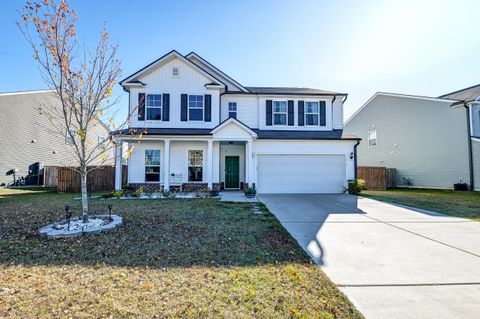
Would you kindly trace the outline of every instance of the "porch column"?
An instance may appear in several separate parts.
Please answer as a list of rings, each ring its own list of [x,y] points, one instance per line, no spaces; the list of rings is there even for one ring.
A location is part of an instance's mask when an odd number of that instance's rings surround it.
[[[163,174],[164,190],[169,192],[170,188],[170,140],[164,140],[164,158],[163,162],[164,170]]]
[[[213,183],[213,142],[212,140],[208,140],[207,159],[207,178],[208,188],[212,189]]]
[[[115,146],[115,190],[121,190],[122,188],[122,144],[120,141],[119,144]]]
[[[253,158],[252,159],[253,150],[252,143],[253,142],[249,141],[246,144],[246,152],[245,156],[246,160],[245,165],[246,170],[245,175],[246,182],[248,185],[248,187],[251,187],[253,182],[253,178],[252,169],[251,169]]]

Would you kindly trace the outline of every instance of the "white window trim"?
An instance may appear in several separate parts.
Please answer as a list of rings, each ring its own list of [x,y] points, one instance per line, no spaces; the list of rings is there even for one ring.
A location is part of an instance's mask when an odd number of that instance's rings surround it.
[[[305,100],[304,103],[304,126],[312,126],[317,127],[321,126],[320,123],[320,101],[318,100]],[[318,111],[315,113],[309,112],[307,112],[307,108],[306,104],[309,103],[317,103],[317,107]],[[307,115],[313,115],[311,114],[315,115],[316,113],[317,117],[318,121],[316,122],[319,124],[307,124]]]
[[[238,107],[238,105],[236,101],[232,101],[230,102],[228,102],[228,117],[231,117],[230,113],[235,113],[235,118],[237,118],[238,112],[237,113]],[[234,103],[235,109],[234,111],[230,110],[231,103],[232,103],[232,107]]]
[[[145,149],[144,152],[144,173],[143,171],[144,177],[144,182],[147,184],[159,184],[161,183],[162,175],[162,153],[161,149]],[[146,168],[148,167],[158,167],[160,168],[159,173],[159,178],[158,182],[156,181],[147,181],[146,178]],[[159,165],[146,165],[146,152],[149,151],[159,151]]]
[[[205,177],[204,172],[205,174],[205,150],[201,149],[187,149],[187,153],[186,170],[186,177],[187,183],[196,183],[201,184],[199,183],[204,183]],[[202,181],[190,181],[189,178],[189,167],[191,166],[189,162],[189,157],[190,151],[198,151],[202,152],[202,165],[200,166],[194,166],[197,167],[202,167]]]
[[[372,130],[367,132],[367,143],[368,147],[376,147],[378,144],[377,130]],[[371,139],[370,136],[373,133],[375,133],[375,139]],[[375,145],[370,145],[370,142],[371,140],[375,140]]]
[[[205,98],[204,94],[200,94],[195,93],[191,94],[188,94],[187,97],[187,121],[190,122],[198,123],[205,122]],[[202,96],[202,109],[201,107],[202,113],[202,120],[190,120],[190,96]],[[196,108],[199,109],[201,108]]]
[[[147,121],[152,121],[156,122],[163,121],[163,94],[161,93],[146,93],[145,100],[145,117]],[[160,97],[160,107],[154,107],[148,106],[148,96],[151,95],[159,95]],[[148,109],[160,109],[160,114],[161,114],[160,118],[161,118],[160,120],[148,119]]]
[[[288,100],[272,100],[272,126],[283,127],[289,126],[288,125]],[[286,111],[284,112],[276,112],[274,111],[275,107],[274,106],[275,102],[285,102],[286,107]],[[275,114],[283,114],[287,115],[285,117],[286,119],[285,124],[275,124]]]

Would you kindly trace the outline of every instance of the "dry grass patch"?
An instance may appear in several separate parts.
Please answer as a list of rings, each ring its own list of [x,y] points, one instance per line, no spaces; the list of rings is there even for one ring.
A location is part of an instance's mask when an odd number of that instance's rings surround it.
[[[36,236],[36,230],[45,224],[62,218],[63,203],[68,202],[79,212],[80,203],[73,201],[73,195],[46,194],[6,195],[0,198],[0,317],[31,318],[71,317],[78,318],[161,318],[165,317],[182,318],[361,318],[361,315],[301,249],[270,213],[254,214],[248,204],[222,203],[212,199],[194,200],[92,200],[92,211],[103,211],[108,203],[113,202],[115,212],[125,217],[125,226],[104,235],[91,235],[70,239],[47,239]]]

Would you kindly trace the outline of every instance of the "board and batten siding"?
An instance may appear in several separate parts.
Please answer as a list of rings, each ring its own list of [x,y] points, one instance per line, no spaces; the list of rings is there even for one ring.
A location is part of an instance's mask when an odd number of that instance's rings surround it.
[[[130,90],[130,111],[133,111],[130,127],[163,128],[213,128],[219,124],[219,111],[220,97],[218,89],[208,89],[204,86],[212,81],[185,62],[176,58],[140,77],[139,80],[146,84],[143,88],[133,87]],[[170,102],[170,108],[169,121],[156,121],[152,120],[138,121],[138,114],[137,110],[139,93],[154,94],[169,94]],[[181,121],[181,94],[196,95],[211,95],[211,122],[197,121]],[[172,76],[172,68],[177,67],[179,71],[179,77]]]
[[[207,150],[207,142],[199,141],[170,141],[170,173],[181,177],[181,182],[188,183],[188,150],[203,150],[203,182],[207,182],[207,173],[209,160]],[[140,143],[136,144],[128,161],[128,183],[145,183],[145,150],[156,149],[160,150],[161,154],[161,163],[160,184],[164,183],[164,141],[140,141]],[[213,146],[213,159],[213,182],[219,182],[219,143],[214,141]]]
[[[463,182],[469,183],[468,144],[465,108],[451,108],[451,102],[438,100],[386,95],[379,94],[368,103],[365,107],[346,123],[344,130],[363,139],[358,148],[358,166],[384,166],[390,168],[396,168],[397,176],[397,185],[402,186],[404,177],[410,179],[414,187],[437,188],[453,188],[453,183],[458,183],[460,178]],[[377,146],[368,147],[368,131],[377,131]]]

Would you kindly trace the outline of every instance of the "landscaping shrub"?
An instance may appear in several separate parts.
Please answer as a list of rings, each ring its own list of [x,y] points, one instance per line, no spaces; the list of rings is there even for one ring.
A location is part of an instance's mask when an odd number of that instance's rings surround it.
[[[360,179],[355,179],[357,180],[353,180],[349,181],[348,188],[348,193],[352,195],[358,195],[360,194],[362,190],[366,190],[366,184],[364,180]]]

